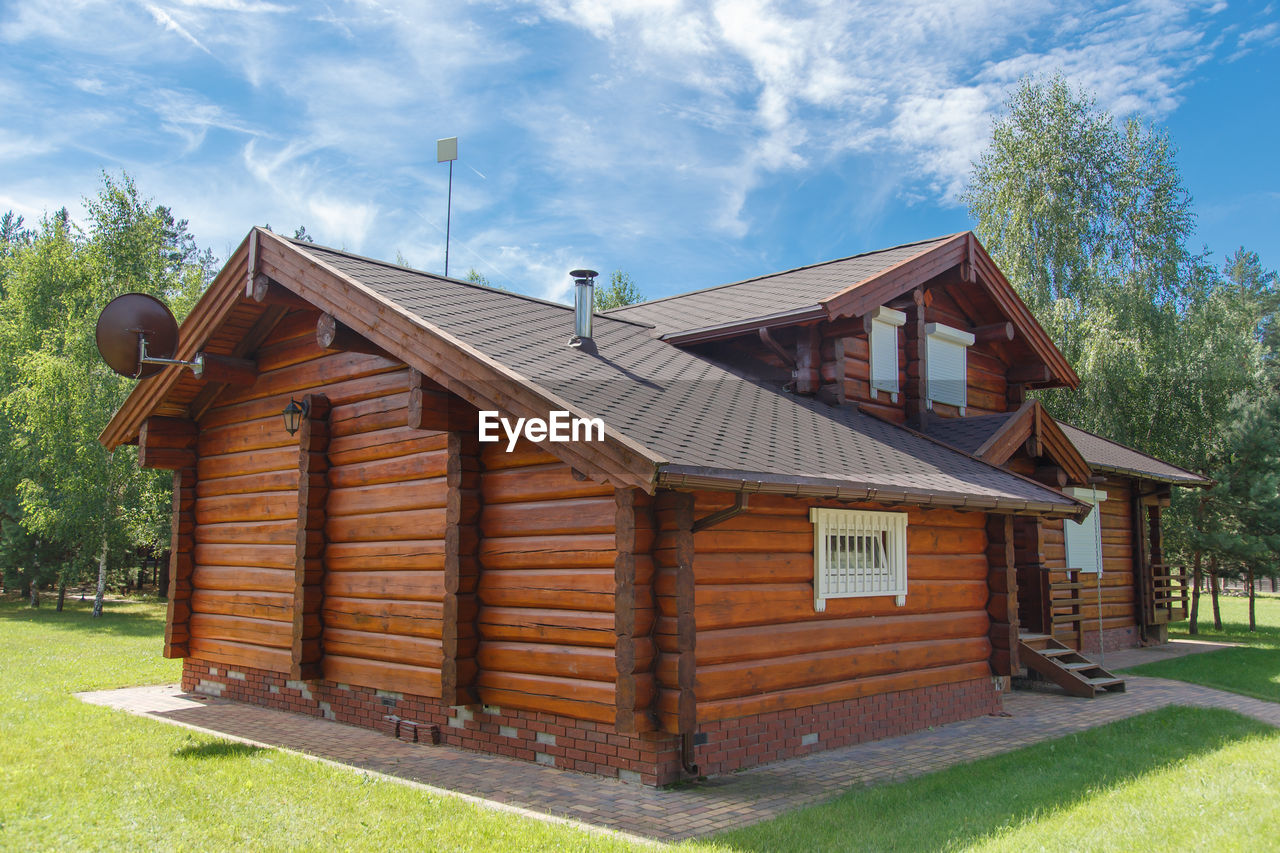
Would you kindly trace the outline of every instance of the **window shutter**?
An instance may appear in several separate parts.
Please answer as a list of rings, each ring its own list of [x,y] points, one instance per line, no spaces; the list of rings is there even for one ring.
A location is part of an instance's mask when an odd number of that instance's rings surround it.
[[[814,526],[814,599],[816,612],[825,611],[827,599],[870,596],[895,596],[899,605],[904,604],[907,591],[906,558],[907,513],[810,508],[810,519]]]
[[[932,323],[926,325],[927,344],[927,391],[930,400],[955,406],[962,409],[967,405],[967,347],[973,345],[974,337],[970,333],[940,324]]]
[[[898,328],[905,324],[906,314],[887,307],[879,307],[871,316],[869,339],[871,367],[871,384],[873,389],[895,394],[899,392]]]

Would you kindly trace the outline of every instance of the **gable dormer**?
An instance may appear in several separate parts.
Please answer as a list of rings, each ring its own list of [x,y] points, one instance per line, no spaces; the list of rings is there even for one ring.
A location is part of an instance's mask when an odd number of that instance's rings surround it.
[[[881,418],[922,428],[932,419],[1005,413],[1023,404],[1028,388],[1076,387],[1078,377],[971,232],[864,254],[620,309],[615,315],[652,324],[661,339],[726,363],[743,372],[784,386],[792,393],[817,396],[834,404],[857,406]],[[896,383],[892,350],[897,347]]]

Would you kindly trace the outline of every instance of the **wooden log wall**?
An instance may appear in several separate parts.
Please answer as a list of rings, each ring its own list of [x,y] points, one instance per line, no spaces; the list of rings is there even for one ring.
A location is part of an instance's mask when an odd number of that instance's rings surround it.
[[[165,658],[186,658],[189,654],[190,625],[192,605],[192,583],[195,543],[196,468],[186,467],[173,471],[173,488],[168,599],[164,652]]]
[[[748,512],[693,535],[697,723],[847,699],[865,695],[990,676],[990,635],[986,515],[908,508],[908,593],[905,606],[897,607],[892,596],[828,600],[826,612],[813,611],[813,533],[807,500],[753,495]],[[659,644],[659,707],[666,728],[676,723],[679,676],[679,614],[673,588],[673,520],[659,499],[659,536],[655,546],[660,612],[656,634]],[[692,516],[698,518],[731,505],[730,495],[698,492]],[[829,503],[836,507],[885,509]]]
[[[341,433],[352,409],[404,389],[405,372],[400,365],[377,357],[341,353],[325,355],[315,344],[316,312],[292,311],[283,319],[257,352],[259,375],[253,386],[226,389],[201,417],[197,450],[189,655],[234,666],[243,665],[288,673],[292,665],[294,629],[299,470],[298,439],[285,431],[280,413],[292,397],[323,392],[333,405],[330,453],[352,438]]]
[[[523,441],[509,454],[504,443],[481,444],[481,498],[479,560],[479,630],[477,691],[481,703],[546,712],[613,724],[617,716],[614,607],[617,553],[615,537],[618,509],[614,488],[575,475],[571,468],[536,446]],[[648,707],[651,697],[644,695],[642,680],[636,679],[636,707]],[[633,632],[642,635],[645,625],[637,620]]]
[[[648,702],[639,701],[655,694],[653,669],[656,657],[653,627],[655,621],[654,564],[651,552],[655,534],[650,495],[636,489],[618,488],[615,492],[616,517],[615,530],[616,552],[614,567],[615,593],[615,626],[616,706],[615,727],[620,733],[635,734],[655,728],[655,720]]]
[[[305,415],[299,429],[297,513],[292,616],[291,679],[314,679],[320,675],[321,649],[320,605],[323,596],[325,507],[328,490],[327,482],[330,402],[322,394],[309,394],[304,397]]]
[[[1103,568],[1101,583],[1102,626],[1103,631],[1134,626],[1141,617],[1135,598],[1131,493],[1131,480],[1109,479],[1098,488],[1107,491],[1108,497],[1101,507],[1101,529]],[[1063,522],[1059,520],[1042,520],[1045,562],[1051,570],[1051,580],[1058,581],[1066,579],[1063,570],[1067,569]],[[1082,605],[1083,631],[1096,633],[1098,629],[1097,593],[1085,589],[1083,596],[1087,603]],[[1081,580],[1093,580],[1092,575],[1082,575]]]
[[[1014,675],[1018,670],[1018,636],[1019,630],[1014,517],[1007,515],[989,515],[986,523],[988,542],[987,551],[989,596],[987,610],[990,621],[989,635],[992,647],[990,662],[993,675]]]
[[[672,733],[691,733],[697,728],[698,712],[696,704],[696,652],[697,630],[695,610],[694,537],[692,530],[694,514],[694,496],[688,493],[661,491],[654,504],[655,538],[653,548],[654,574],[654,597],[657,617],[653,632],[657,653],[655,664],[655,712],[663,730]]]
[[[1007,375],[1009,364],[1001,343],[979,341],[967,348],[967,395],[966,416],[1002,413],[1009,409]],[[975,309],[961,307],[953,296],[945,288],[932,288],[931,292],[932,300],[925,313],[926,321],[939,323],[970,332],[975,326]],[[934,410],[942,416],[959,416],[959,411],[954,407],[935,403]]]
[[[447,437],[446,483],[448,490],[445,522],[444,583],[442,641],[441,696],[443,703],[450,706],[471,704],[476,701],[475,683],[477,671],[476,655],[478,643],[477,612],[477,591],[479,571],[477,552],[479,537],[478,523],[480,511],[480,472],[479,443],[475,432],[450,431]],[[447,399],[444,403],[446,408],[454,403]]]

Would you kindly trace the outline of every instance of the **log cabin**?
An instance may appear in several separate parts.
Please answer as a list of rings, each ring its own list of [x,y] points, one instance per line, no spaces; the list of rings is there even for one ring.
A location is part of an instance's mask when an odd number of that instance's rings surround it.
[[[655,785],[744,767],[997,711],[1013,677],[1028,668],[1083,696],[1124,687],[1085,653],[1160,640],[1185,609],[1185,579],[1163,561],[1159,517],[1173,486],[1204,486],[1204,478],[1053,420],[1028,390],[1078,385],[1079,379],[971,233],[951,235],[597,314],[252,230],[181,326],[177,359],[205,353],[239,369],[199,375],[174,365],[140,382],[100,437],[107,448],[136,443],[141,466],[173,470],[171,571],[164,654],[184,660],[184,688],[382,729],[403,738],[460,746]],[[602,427],[557,436],[559,416]],[[494,417],[528,428],[493,434]]]

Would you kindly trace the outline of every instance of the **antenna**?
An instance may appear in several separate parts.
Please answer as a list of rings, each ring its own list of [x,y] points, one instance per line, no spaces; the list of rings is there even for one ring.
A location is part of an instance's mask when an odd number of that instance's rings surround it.
[[[196,377],[217,381],[232,381],[232,374],[244,375],[246,361],[212,354],[199,353],[190,361],[174,359],[178,338],[178,325],[170,309],[161,301],[145,293],[126,293],[112,300],[102,311],[96,325],[96,343],[102,358],[113,371],[128,378],[141,379],[157,374],[167,365],[189,366]]]
[[[448,278],[449,260],[449,248],[451,225],[451,204],[452,168],[453,163],[457,158],[457,137],[451,137],[437,140],[437,163],[449,161],[449,176],[447,210],[446,241],[445,264],[444,275]]]

